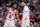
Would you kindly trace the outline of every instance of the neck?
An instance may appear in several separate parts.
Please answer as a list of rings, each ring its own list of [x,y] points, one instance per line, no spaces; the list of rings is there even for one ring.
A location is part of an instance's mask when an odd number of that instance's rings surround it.
[[[12,12],[13,11],[16,9],[12,8]]]
[[[26,6],[25,4],[24,7]]]

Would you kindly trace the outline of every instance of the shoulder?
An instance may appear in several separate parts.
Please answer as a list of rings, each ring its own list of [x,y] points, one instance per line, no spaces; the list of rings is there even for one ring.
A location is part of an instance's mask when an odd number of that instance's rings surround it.
[[[25,8],[28,9],[29,9],[27,5]]]
[[[13,8],[8,8],[8,11],[11,9]]]
[[[15,12],[18,12],[16,9]]]
[[[28,6],[25,6],[24,11],[28,11],[29,10]]]
[[[24,8],[25,10],[29,9],[28,6],[25,6]]]
[[[15,10],[15,14],[18,14],[18,12],[19,11]]]

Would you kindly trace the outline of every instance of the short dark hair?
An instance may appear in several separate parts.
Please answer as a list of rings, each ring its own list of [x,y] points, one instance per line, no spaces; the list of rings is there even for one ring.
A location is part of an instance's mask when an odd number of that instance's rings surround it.
[[[18,7],[18,3],[17,2],[13,2],[12,4],[11,2],[11,8],[12,6],[12,5],[17,4]]]

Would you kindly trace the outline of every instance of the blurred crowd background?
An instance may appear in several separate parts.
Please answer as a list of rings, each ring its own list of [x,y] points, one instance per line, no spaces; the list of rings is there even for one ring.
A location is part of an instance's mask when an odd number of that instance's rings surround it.
[[[19,14],[19,18],[21,21],[22,17],[22,13],[23,7],[21,6],[21,2],[24,1],[26,2],[28,7],[29,7],[30,11],[30,26],[33,27],[40,27],[40,0],[0,0],[0,27],[3,27],[6,17],[5,19],[5,13],[8,9],[10,7],[11,3],[15,1],[16,2],[18,2],[18,6],[17,9]],[[17,19],[15,17],[15,22],[17,27],[20,27],[18,23],[17,24]]]

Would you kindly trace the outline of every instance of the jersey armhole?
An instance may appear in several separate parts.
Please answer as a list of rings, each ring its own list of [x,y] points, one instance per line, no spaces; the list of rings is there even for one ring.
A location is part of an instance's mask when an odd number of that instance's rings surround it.
[[[18,11],[16,11],[15,10],[15,15],[16,13],[17,12],[18,14]]]

